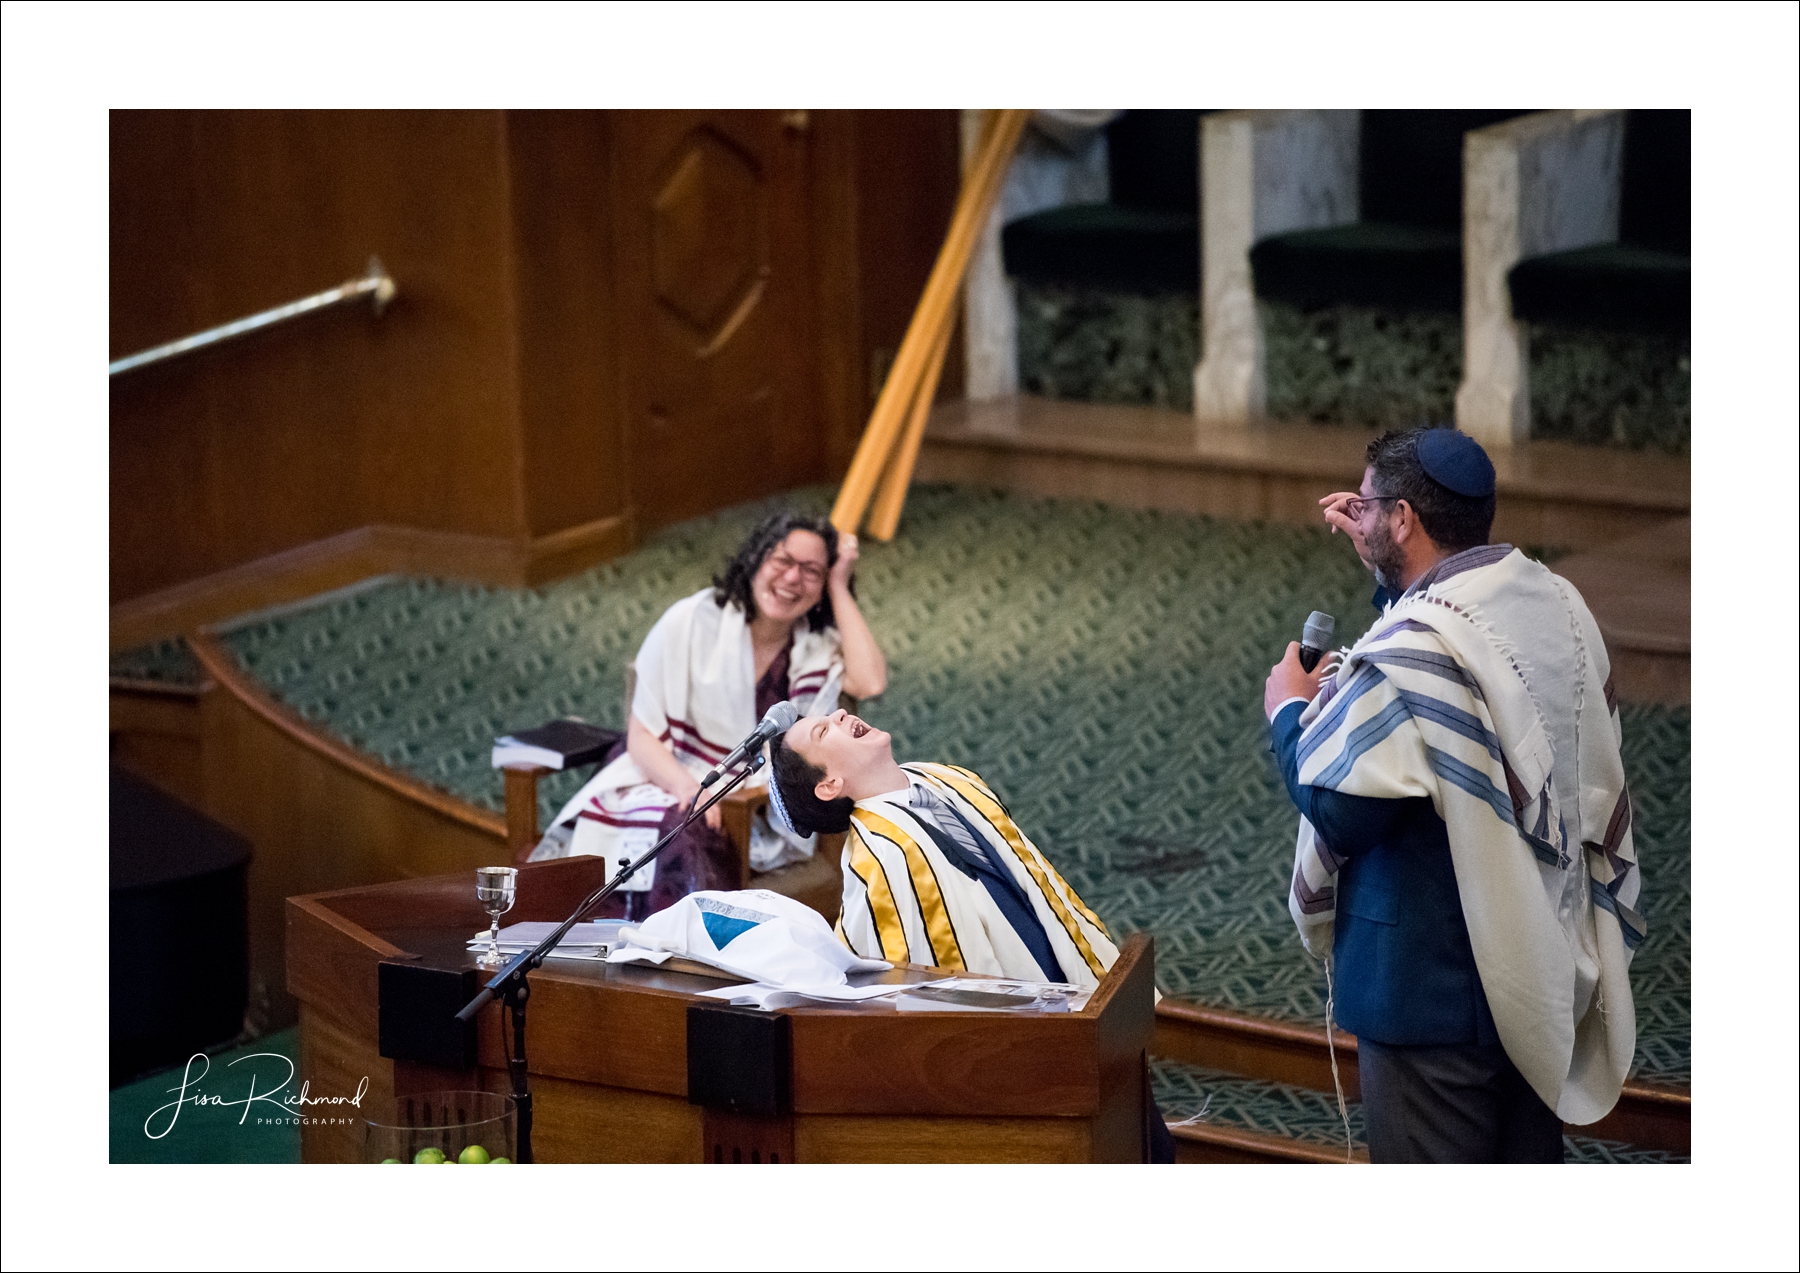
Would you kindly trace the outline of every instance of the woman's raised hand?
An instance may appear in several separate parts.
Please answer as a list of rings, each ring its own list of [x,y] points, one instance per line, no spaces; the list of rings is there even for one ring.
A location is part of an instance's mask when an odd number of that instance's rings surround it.
[[[858,539],[854,534],[840,531],[837,544],[837,558],[831,569],[828,585],[832,592],[836,593],[847,589],[860,553]]]
[[[859,544],[855,535],[841,532],[838,538],[837,558],[830,572],[829,589],[836,625],[842,641],[843,669],[841,690],[856,699],[880,695],[886,688],[887,672],[885,659],[848,587],[860,554]]]

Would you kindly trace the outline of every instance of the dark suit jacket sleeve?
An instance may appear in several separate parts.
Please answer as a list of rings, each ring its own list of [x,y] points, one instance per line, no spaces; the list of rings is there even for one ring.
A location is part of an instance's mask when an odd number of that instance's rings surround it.
[[[1306,705],[1295,701],[1282,709],[1271,723],[1271,750],[1275,755],[1287,790],[1293,802],[1337,857],[1354,857],[1392,838],[1406,812],[1406,800],[1348,795],[1298,782],[1298,743],[1303,731],[1298,721]]]

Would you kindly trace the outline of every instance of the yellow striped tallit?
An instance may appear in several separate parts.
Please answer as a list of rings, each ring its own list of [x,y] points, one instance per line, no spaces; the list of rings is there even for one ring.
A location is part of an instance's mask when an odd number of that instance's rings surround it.
[[[866,957],[878,957],[894,962],[910,962],[909,951],[895,899],[884,869],[864,841],[853,821],[844,849],[844,868],[862,882],[864,900],[880,947],[879,951],[858,950],[845,931],[844,916],[841,910],[836,927],[840,940]]]
[[[851,835],[847,843],[851,871],[863,880],[884,952],[881,957],[891,961],[923,963],[961,970],[967,966],[932,865],[914,837],[886,817],[870,809],[859,807],[853,811]],[[864,834],[887,840],[903,854],[911,896],[919,914],[928,949],[911,951],[892,884],[883,866],[867,842]],[[891,936],[897,939],[900,954],[890,953]],[[893,917],[888,922],[883,913],[883,903]]]
[[[991,819],[1015,850],[1020,843],[1029,846],[1033,854],[1075,907],[1095,927],[1110,938],[1110,932],[1096,913],[1091,910],[1048,860],[1025,838],[998,797],[977,774],[960,766],[931,766],[921,764],[924,769],[939,768],[949,770],[964,777],[993,803],[1000,816]],[[946,775],[946,782],[953,781]]]
[[[985,820],[1019,859],[1052,912],[1096,979],[1104,976],[1110,961],[1103,960],[1070,910],[1071,905],[1110,941],[1105,926],[1018,828],[987,784],[971,771],[952,766],[920,763],[904,766],[941,789],[960,797],[980,819]]]

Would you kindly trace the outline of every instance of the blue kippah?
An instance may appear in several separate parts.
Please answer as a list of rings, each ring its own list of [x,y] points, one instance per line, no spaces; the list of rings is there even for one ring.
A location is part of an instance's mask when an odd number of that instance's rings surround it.
[[[1496,484],[1494,466],[1482,447],[1465,433],[1450,429],[1431,429],[1420,438],[1416,452],[1421,465],[1428,476],[1454,493],[1469,498],[1483,498],[1494,494]]]
[[[777,829],[798,836],[799,834],[789,815],[782,797],[775,776],[771,774],[766,786],[769,799],[769,811],[771,815],[771,821]]]

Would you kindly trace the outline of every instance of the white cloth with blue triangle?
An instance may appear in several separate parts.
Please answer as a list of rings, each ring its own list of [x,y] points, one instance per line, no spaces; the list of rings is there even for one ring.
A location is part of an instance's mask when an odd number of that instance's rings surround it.
[[[608,962],[664,963],[672,955],[699,962],[774,989],[803,992],[816,998],[860,999],[898,991],[899,985],[865,988],[849,987],[846,973],[857,971],[886,971],[893,966],[886,961],[860,958],[847,948],[817,911],[782,894],[760,890],[703,891],[690,894],[634,927],[621,930],[622,944],[608,955]]]

